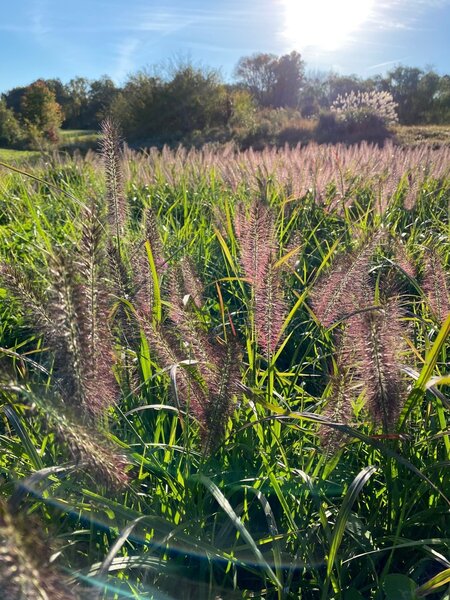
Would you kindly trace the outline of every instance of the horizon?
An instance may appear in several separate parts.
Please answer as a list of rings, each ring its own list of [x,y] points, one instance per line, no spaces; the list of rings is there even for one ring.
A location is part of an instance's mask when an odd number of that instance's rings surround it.
[[[13,6],[7,5],[3,11],[3,21],[0,25],[0,47],[9,58],[0,65],[0,93],[29,84],[38,79],[59,79],[65,83],[78,76],[96,80],[105,74],[122,86],[130,74],[179,59],[191,61],[194,65],[208,67],[219,71],[225,81],[229,82],[239,58],[260,52],[282,55],[297,50],[304,59],[306,72],[335,72],[341,75],[356,75],[363,78],[385,73],[399,64],[424,69],[432,68],[442,75],[450,72],[448,32],[450,28],[450,0],[376,2],[372,0],[342,0],[338,5],[328,0],[318,0],[312,5],[294,0],[248,0],[244,2],[219,0],[212,5],[204,0],[171,0],[167,2],[131,0],[126,5],[119,0],[89,2],[81,0],[75,5],[66,5],[62,11],[56,0],[21,0]]]

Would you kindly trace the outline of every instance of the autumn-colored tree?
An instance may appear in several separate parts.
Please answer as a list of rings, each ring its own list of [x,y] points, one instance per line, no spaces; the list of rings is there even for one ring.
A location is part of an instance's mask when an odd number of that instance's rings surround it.
[[[54,92],[50,90],[43,80],[38,80],[28,86],[21,100],[21,114],[32,142],[36,142],[41,140],[56,143],[58,140],[58,131],[61,126],[63,119],[62,111],[60,106],[56,101]]]

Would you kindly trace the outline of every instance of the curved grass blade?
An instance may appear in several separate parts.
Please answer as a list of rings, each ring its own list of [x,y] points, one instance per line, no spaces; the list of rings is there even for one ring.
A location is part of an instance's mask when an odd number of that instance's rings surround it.
[[[201,482],[215,499],[219,505],[232,522],[249,546],[256,557],[261,566],[269,577],[272,582],[276,585],[278,589],[282,589],[282,584],[270,566],[264,558],[255,541],[241,520],[235,512],[227,499],[215,483],[213,482],[207,477],[201,474],[196,474],[191,477],[191,480]]]
[[[122,547],[137,524],[146,518],[145,516],[141,516],[136,519],[127,525],[116,540],[110,549],[107,555],[103,561],[98,571],[97,576],[100,578],[107,574],[116,556]]]
[[[440,353],[443,348],[450,333],[450,313],[441,328],[429,353],[427,354],[424,365],[417,380],[415,385],[411,391],[402,412],[400,423],[400,431],[404,428],[407,419],[410,413],[413,409],[421,400],[426,389],[426,385],[432,376],[435,367]]]
[[[385,445],[381,443],[372,437],[368,436],[353,428],[345,424],[333,422],[319,415],[313,413],[303,412],[289,412],[263,400],[262,398],[256,398],[259,403],[275,413],[278,418],[301,420],[318,423],[335,429],[349,436],[360,440],[376,448],[382,453],[394,459],[418,476],[435,490],[450,507],[450,500],[433,482],[408,460]]]
[[[0,409],[3,411],[18,435],[35,469],[39,470],[44,468],[44,465],[29,435],[27,430],[22,423],[20,418],[15,409],[9,405],[5,405]]]
[[[433,577],[415,591],[418,598],[424,597],[430,594],[435,593],[437,589],[441,587],[450,583],[450,569],[446,569]]]
[[[336,559],[337,554],[353,504],[364,486],[377,469],[374,465],[366,467],[358,474],[350,485],[342,503],[333,532],[328,558],[327,569],[327,576],[330,576]]]
[[[352,508],[355,501],[364,486],[377,469],[374,465],[366,467],[358,474],[350,485],[344,498],[332,533],[332,537],[327,562],[327,580],[325,585],[324,594],[328,589],[329,583],[337,555]],[[321,597],[325,598],[328,597],[324,595]]]

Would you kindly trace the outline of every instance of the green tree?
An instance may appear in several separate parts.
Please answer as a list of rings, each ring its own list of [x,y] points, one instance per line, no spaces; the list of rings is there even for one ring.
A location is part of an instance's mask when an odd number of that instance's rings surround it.
[[[164,83],[160,77],[154,76],[143,70],[130,76],[126,82],[122,90],[117,93],[110,108],[112,116],[119,122],[128,140],[142,140],[157,135],[161,130],[161,115],[164,110],[163,99],[163,93]]]
[[[105,75],[100,78],[91,82],[88,94],[88,105],[84,121],[85,127],[94,129],[98,128],[99,124],[109,113],[113,102],[119,91],[114,82],[110,77]]]
[[[328,100],[330,105],[336,100],[338,96],[343,96],[361,91],[370,91],[370,86],[362,79],[355,75],[344,76],[334,73],[330,73],[328,80]]]
[[[264,53],[259,53],[248,57],[242,57],[237,64],[235,71],[235,75],[238,80],[252,95],[260,106],[268,106],[270,103],[272,91],[276,81],[275,71],[273,67],[277,59],[275,55]]]
[[[284,55],[279,58],[275,66],[275,70],[276,80],[273,89],[272,103],[274,107],[298,107],[299,94],[304,78],[304,63],[299,53],[293,50],[290,54]]]
[[[166,125],[170,131],[184,134],[196,130],[201,130],[220,125],[224,125],[226,120],[226,91],[216,72],[198,69],[188,64],[180,67],[175,73],[171,81],[166,84],[164,91],[166,112],[165,117]]]
[[[23,132],[13,110],[7,107],[6,102],[2,99],[0,99],[0,145],[8,147],[20,143],[23,137]]]
[[[6,92],[2,96],[8,109],[13,110],[16,115],[19,115],[21,111],[21,100],[27,89],[26,85],[20,87],[16,87]]]
[[[232,113],[232,106],[227,106],[228,96],[225,88],[216,72],[203,70],[187,64],[177,66],[169,75],[167,79],[142,71],[130,77],[123,88],[116,96],[111,107],[111,113],[121,124],[127,138],[131,141],[173,142],[181,140],[195,131],[204,131],[216,127],[225,127]]]
[[[297,107],[301,87],[304,80],[304,64],[299,53],[294,51],[289,54],[278,57],[272,54],[260,53],[240,59],[235,70],[235,76],[242,86],[247,89],[261,106],[277,108],[284,107]]]
[[[65,118],[65,127],[76,129],[84,129],[83,118],[88,109],[89,101],[89,93],[90,83],[88,79],[84,77],[75,77],[68,82],[64,87],[67,100],[64,106]]]
[[[429,123],[434,122],[439,122],[440,118],[439,111],[436,111],[437,106],[439,105],[438,100],[440,94],[441,84],[440,86],[441,78],[437,73],[431,70],[423,74],[423,75],[420,79],[418,89],[418,95],[416,99],[418,114],[418,118],[421,122],[425,122]]]
[[[329,88],[329,79],[330,75],[328,73],[319,71],[311,72],[305,77],[299,97],[299,106],[302,116],[308,118],[319,114],[321,110],[330,107]]]
[[[385,80],[385,89],[391,93],[398,106],[398,113],[400,122],[404,124],[413,124],[420,121],[420,114],[423,109],[420,105],[419,93],[420,80],[424,73],[421,69],[402,66],[399,66],[387,73]]]
[[[435,96],[433,110],[433,122],[442,123],[450,123],[450,75],[445,75],[440,78],[438,89]]]

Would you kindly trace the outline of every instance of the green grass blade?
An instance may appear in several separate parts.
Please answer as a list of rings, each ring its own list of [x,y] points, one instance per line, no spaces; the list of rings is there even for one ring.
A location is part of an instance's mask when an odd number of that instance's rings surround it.
[[[427,383],[432,376],[440,353],[444,347],[447,339],[450,334],[450,313],[446,319],[440,330],[430,351],[427,355],[422,369],[418,378],[406,402],[400,418],[400,429],[402,430],[411,411],[421,400],[426,389]]]
[[[198,481],[202,483],[214,497],[222,509],[250,547],[252,551],[257,559],[258,563],[264,570],[267,574],[272,582],[279,588],[282,588],[282,584],[272,569],[263,556],[255,541],[241,520],[235,512],[227,499],[215,483],[205,476],[201,474],[198,474],[191,477],[192,481]]]
[[[416,596],[419,598],[427,596],[429,594],[434,593],[441,587],[450,583],[450,568],[446,569],[430,579],[416,590]]]

